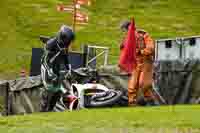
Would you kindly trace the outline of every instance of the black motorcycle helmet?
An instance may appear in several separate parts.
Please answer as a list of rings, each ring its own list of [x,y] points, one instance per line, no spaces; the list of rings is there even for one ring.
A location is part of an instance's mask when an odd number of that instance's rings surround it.
[[[62,25],[57,35],[57,37],[58,43],[62,46],[63,46],[67,48],[74,39],[75,37],[75,35],[71,28],[65,25]]]

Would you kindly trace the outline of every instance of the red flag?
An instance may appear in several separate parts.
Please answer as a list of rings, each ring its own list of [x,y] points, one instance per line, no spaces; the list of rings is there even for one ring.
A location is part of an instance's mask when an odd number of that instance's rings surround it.
[[[136,30],[135,25],[134,19],[132,19],[131,24],[129,26],[127,35],[123,43],[124,47],[121,51],[119,62],[119,65],[120,69],[128,73],[131,73],[136,65],[136,45],[135,30]]]

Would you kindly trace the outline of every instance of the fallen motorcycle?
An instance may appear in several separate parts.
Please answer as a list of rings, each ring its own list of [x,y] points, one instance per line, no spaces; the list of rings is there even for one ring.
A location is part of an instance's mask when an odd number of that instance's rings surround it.
[[[55,110],[58,111],[64,111],[64,109],[75,110],[85,108],[90,108],[105,107],[109,107],[115,105],[117,101],[121,98],[123,92],[110,89],[103,85],[98,83],[84,83],[90,79],[96,80],[95,79],[96,71],[90,71],[89,69],[81,68],[80,69],[73,71],[72,74],[73,75],[77,77],[78,74],[78,82],[76,79],[76,83],[73,83],[71,84],[70,95],[69,97],[62,97],[58,103],[56,105]],[[87,70],[87,73],[79,72],[83,70]]]

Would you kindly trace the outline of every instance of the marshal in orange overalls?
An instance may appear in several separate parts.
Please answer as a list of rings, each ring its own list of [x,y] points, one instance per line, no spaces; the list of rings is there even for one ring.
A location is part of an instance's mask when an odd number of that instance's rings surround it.
[[[152,71],[153,60],[154,50],[154,42],[152,38],[148,35],[148,33],[142,30],[136,30],[136,66],[134,70],[133,71],[128,83],[128,102],[130,106],[135,105],[136,105],[137,99],[138,90],[141,89],[144,94],[145,99],[151,99],[151,92],[153,76]]]

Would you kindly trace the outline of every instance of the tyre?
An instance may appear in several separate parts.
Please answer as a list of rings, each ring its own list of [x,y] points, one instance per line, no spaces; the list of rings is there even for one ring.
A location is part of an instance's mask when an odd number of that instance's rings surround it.
[[[122,95],[117,104],[117,106],[124,107],[128,106],[128,91],[123,89],[120,89],[120,90],[122,93]]]
[[[89,102],[88,107],[106,107],[114,105],[121,97],[122,96],[122,92],[121,91],[109,90],[109,93],[106,93],[108,94],[102,97],[95,98],[90,101]]]

